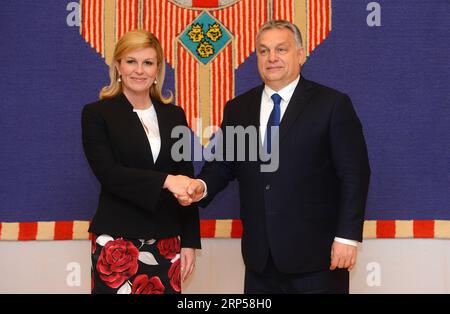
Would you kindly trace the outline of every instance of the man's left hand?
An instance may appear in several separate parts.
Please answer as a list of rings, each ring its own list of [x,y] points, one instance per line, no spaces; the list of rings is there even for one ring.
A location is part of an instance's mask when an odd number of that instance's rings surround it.
[[[357,250],[356,246],[349,245],[334,241],[331,250],[331,261],[330,270],[333,270],[337,268],[347,268],[349,271],[352,270],[356,263]]]

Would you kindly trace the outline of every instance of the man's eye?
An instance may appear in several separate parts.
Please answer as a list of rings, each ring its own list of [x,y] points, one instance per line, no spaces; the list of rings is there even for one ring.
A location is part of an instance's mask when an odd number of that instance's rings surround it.
[[[146,61],[145,64],[150,66],[154,64],[152,61]]]
[[[136,61],[132,60],[127,60],[127,63],[130,64],[134,63]]]

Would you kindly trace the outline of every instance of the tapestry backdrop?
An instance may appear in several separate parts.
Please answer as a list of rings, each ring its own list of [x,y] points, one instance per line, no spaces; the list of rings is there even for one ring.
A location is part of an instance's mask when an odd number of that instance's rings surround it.
[[[254,37],[259,26],[269,19],[280,18],[294,22],[301,29],[308,59],[301,72],[305,77],[348,93],[362,122],[368,147],[372,174],[364,233],[365,238],[394,238],[411,237],[450,238],[450,106],[449,91],[450,63],[449,18],[450,4],[448,0],[421,1],[269,0],[112,0],[48,1],[16,0],[2,6],[0,13],[1,46],[0,109],[0,240],[88,239],[87,227],[96,207],[99,185],[89,168],[82,151],[80,120],[82,106],[98,99],[99,90],[109,82],[108,68],[116,41],[127,31],[136,28],[149,29],[160,39],[165,52],[167,73],[164,89],[174,92],[174,102],[184,109],[194,134],[196,148],[206,144],[212,132],[204,127],[220,125],[226,101],[261,83],[257,72]],[[202,237],[241,237],[237,186],[234,182],[206,208],[201,209]],[[201,161],[195,162],[196,172],[201,168]]]

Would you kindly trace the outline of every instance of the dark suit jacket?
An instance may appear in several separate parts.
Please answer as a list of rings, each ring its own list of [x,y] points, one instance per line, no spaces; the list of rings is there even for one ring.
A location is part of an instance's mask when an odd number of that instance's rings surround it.
[[[85,154],[93,172],[101,184],[101,190],[97,210],[89,230],[96,234],[107,234],[138,239],[165,238],[180,235],[182,247],[200,248],[199,214],[197,206],[182,207],[168,190],[162,188],[168,174],[181,174],[193,177],[194,173],[192,162],[175,162],[171,157],[171,148],[176,139],[171,138],[172,128],[178,125],[187,125],[183,109],[173,105],[164,105],[152,99],[157,115],[161,141],[161,149],[156,163],[154,163],[149,143],[142,125],[132,106],[122,93],[113,98],[99,101],[85,106],[82,113],[82,137]]]
[[[367,151],[360,122],[347,95],[305,79],[301,78],[294,92],[280,125],[279,166],[277,172],[267,173],[260,172],[260,162],[218,161],[206,162],[199,177],[207,183],[208,195],[200,205],[204,206],[233,179],[237,179],[239,183],[241,218],[243,224],[242,251],[245,264],[248,269],[259,272],[263,270],[269,253],[269,249],[277,268],[284,273],[297,273],[310,272],[329,269],[331,246],[335,237],[339,237],[362,241],[363,221],[370,174]],[[232,100],[225,107],[222,128],[240,125],[244,127],[253,126],[259,127],[260,107],[263,86],[259,86]]]

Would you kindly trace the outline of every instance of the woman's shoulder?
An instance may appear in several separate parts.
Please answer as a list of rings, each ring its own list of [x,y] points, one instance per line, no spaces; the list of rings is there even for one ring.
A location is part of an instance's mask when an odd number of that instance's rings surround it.
[[[171,114],[177,115],[180,116],[185,116],[185,113],[182,107],[179,106],[172,103],[165,104],[161,102],[158,102],[159,107],[168,112]]]
[[[114,96],[114,97],[107,98],[98,100],[84,105],[83,110],[96,111],[101,111],[99,112],[106,110],[112,106],[113,104],[117,103],[119,97],[118,96]]]

